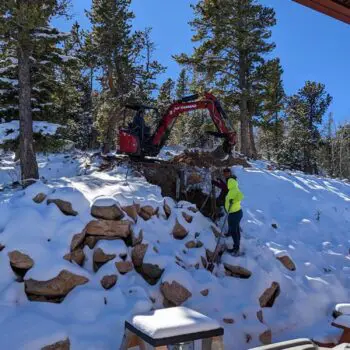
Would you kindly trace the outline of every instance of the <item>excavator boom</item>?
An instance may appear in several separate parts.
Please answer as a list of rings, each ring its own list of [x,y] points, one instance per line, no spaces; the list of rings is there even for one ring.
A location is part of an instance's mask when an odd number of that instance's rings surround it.
[[[132,130],[121,129],[119,136],[120,152],[132,155],[147,155],[154,156],[158,154],[160,150],[165,144],[174,125],[177,119],[181,114],[197,110],[208,110],[214,124],[216,126],[217,132],[213,134],[224,139],[224,149],[228,154],[236,143],[236,133],[232,127],[230,121],[227,117],[218,100],[211,93],[207,93],[202,97],[195,95],[189,96],[182,99],[171,104],[159,123],[153,135],[146,140],[141,145],[140,140],[144,137],[131,132]]]

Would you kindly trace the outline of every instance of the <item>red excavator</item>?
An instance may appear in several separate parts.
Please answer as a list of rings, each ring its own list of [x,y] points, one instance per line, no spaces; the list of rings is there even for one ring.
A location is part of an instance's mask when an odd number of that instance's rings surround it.
[[[128,124],[128,128],[121,128],[119,132],[119,152],[133,156],[139,157],[148,156],[156,156],[164,145],[176,121],[180,114],[196,110],[208,110],[211,117],[217,129],[217,132],[208,132],[211,136],[219,137],[224,139],[223,148],[226,153],[230,153],[233,147],[236,143],[236,133],[232,127],[231,123],[216,97],[209,93],[205,93],[204,96],[194,95],[183,98],[171,104],[164,115],[160,119],[159,123],[153,135],[148,127],[145,123],[144,117],[147,110],[154,110],[159,117],[159,113],[156,108],[143,105],[127,105],[126,108],[136,112],[132,123]],[[193,134],[196,135],[196,130],[193,130]]]

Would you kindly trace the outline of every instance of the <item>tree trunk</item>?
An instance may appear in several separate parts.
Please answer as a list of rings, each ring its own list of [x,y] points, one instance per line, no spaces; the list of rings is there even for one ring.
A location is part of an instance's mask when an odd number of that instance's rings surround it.
[[[254,136],[253,124],[250,120],[249,125],[249,130],[250,148],[250,157],[254,158],[252,159],[257,159],[257,150],[256,148]]]
[[[20,155],[21,177],[23,185],[27,186],[39,178],[38,167],[33,145],[33,128],[31,104],[31,93],[30,70],[30,55],[28,50],[24,48],[19,48],[18,51],[19,81],[19,107],[20,129]]]

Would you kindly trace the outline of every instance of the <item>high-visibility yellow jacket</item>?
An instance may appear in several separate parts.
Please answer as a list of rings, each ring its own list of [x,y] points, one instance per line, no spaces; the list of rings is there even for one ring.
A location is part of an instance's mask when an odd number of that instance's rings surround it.
[[[225,208],[227,213],[234,213],[240,210],[241,208],[241,202],[244,198],[243,194],[240,190],[238,186],[238,182],[235,179],[231,178],[227,181],[228,193],[226,196],[225,203]],[[232,202],[232,205],[229,204]]]

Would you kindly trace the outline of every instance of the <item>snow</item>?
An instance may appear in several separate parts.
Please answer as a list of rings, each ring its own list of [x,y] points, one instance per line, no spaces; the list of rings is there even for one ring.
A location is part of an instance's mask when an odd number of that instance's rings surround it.
[[[214,320],[193,310],[183,307],[174,307],[172,308],[162,309],[143,315],[137,315],[132,318],[131,323],[133,326],[147,335],[154,339],[158,339],[177,336],[180,335],[202,332],[219,329],[221,324]]]
[[[97,207],[109,206],[118,205],[118,203],[115,198],[111,197],[105,197],[103,196],[98,198],[94,201],[93,205]]]
[[[337,325],[346,328],[350,328],[350,316],[348,315],[342,315],[338,317],[337,317],[335,321],[333,322]]]
[[[2,347],[8,349],[35,349],[69,337],[72,349],[117,349],[122,339],[125,320],[131,320],[142,329],[145,318],[160,313],[164,303],[159,288],[160,283],[177,281],[193,294],[183,306],[207,316],[225,329],[225,349],[244,350],[260,345],[259,334],[271,328],[274,342],[301,337],[314,338],[338,337],[331,324],[334,305],[349,302],[350,278],[349,244],[350,240],[350,184],[339,180],[307,175],[297,172],[270,171],[260,163],[248,169],[233,167],[245,197],[242,205],[244,210],[242,244],[245,256],[235,258],[225,253],[222,262],[248,269],[252,274],[249,279],[238,279],[226,276],[223,266],[216,268],[213,274],[202,268],[201,256],[205,256],[205,249],[213,251],[216,242],[211,230],[212,222],[200,213],[187,212],[194,217],[189,225],[181,215],[192,204],[185,202],[176,203],[171,199],[162,197],[160,188],[148,183],[143,177],[136,177],[127,167],[119,167],[107,172],[97,172],[98,160],[85,153],[75,152],[55,155],[39,155],[40,174],[46,178],[24,190],[6,188],[0,192],[0,243],[6,246],[0,254],[0,320]],[[146,221],[140,218],[132,227],[136,235],[142,230],[148,249],[144,259],[146,263],[158,264],[165,271],[157,285],[151,287],[135,270],[121,276],[114,266],[122,254],[130,262],[132,250],[122,241],[100,241],[95,247],[117,256],[94,273],[92,267],[93,250],[85,246],[86,261],[83,268],[62,258],[69,250],[72,237],[83,230],[86,224],[92,219],[90,212],[92,203],[129,205],[134,202],[159,208],[159,214]],[[27,300],[23,283],[18,283],[9,265],[7,254],[16,248],[31,256],[36,262],[25,278],[50,279],[64,269],[88,277],[89,283],[74,289],[61,304],[33,303]],[[263,309],[264,325],[255,316],[260,309],[259,296],[275,281],[279,283],[281,292],[273,307]],[[69,201],[78,213],[76,217],[66,216],[53,204],[36,204],[31,200],[37,193],[45,193],[50,198],[58,198]],[[8,184],[19,168],[11,154],[0,158],[0,180]],[[171,233],[176,219],[190,232],[184,240],[174,240]],[[108,274],[118,274],[117,284],[108,292],[100,286],[101,278]],[[297,266],[296,271],[288,271],[276,257],[288,255]],[[157,318],[164,327],[183,318],[175,316]],[[204,244],[202,248],[186,249],[185,243],[192,240],[199,240]],[[155,322],[147,331],[153,334],[162,334],[164,330]],[[171,207],[172,213],[169,219],[164,218],[163,200]],[[224,324],[223,318],[233,318],[234,324]],[[209,290],[208,297],[200,294],[205,289]],[[251,341],[246,343],[246,334],[251,335]],[[335,307],[347,311],[347,305]],[[233,243],[227,239],[228,246]]]
[[[335,308],[335,311],[339,312],[346,315],[350,315],[350,304],[337,304]]]
[[[1,144],[8,140],[13,140],[19,137],[19,120],[14,120],[9,122],[4,123],[0,123],[0,144]],[[62,127],[61,125],[42,121],[33,121],[33,133],[40,133],[43,135],[55,135],[58,128]]]

